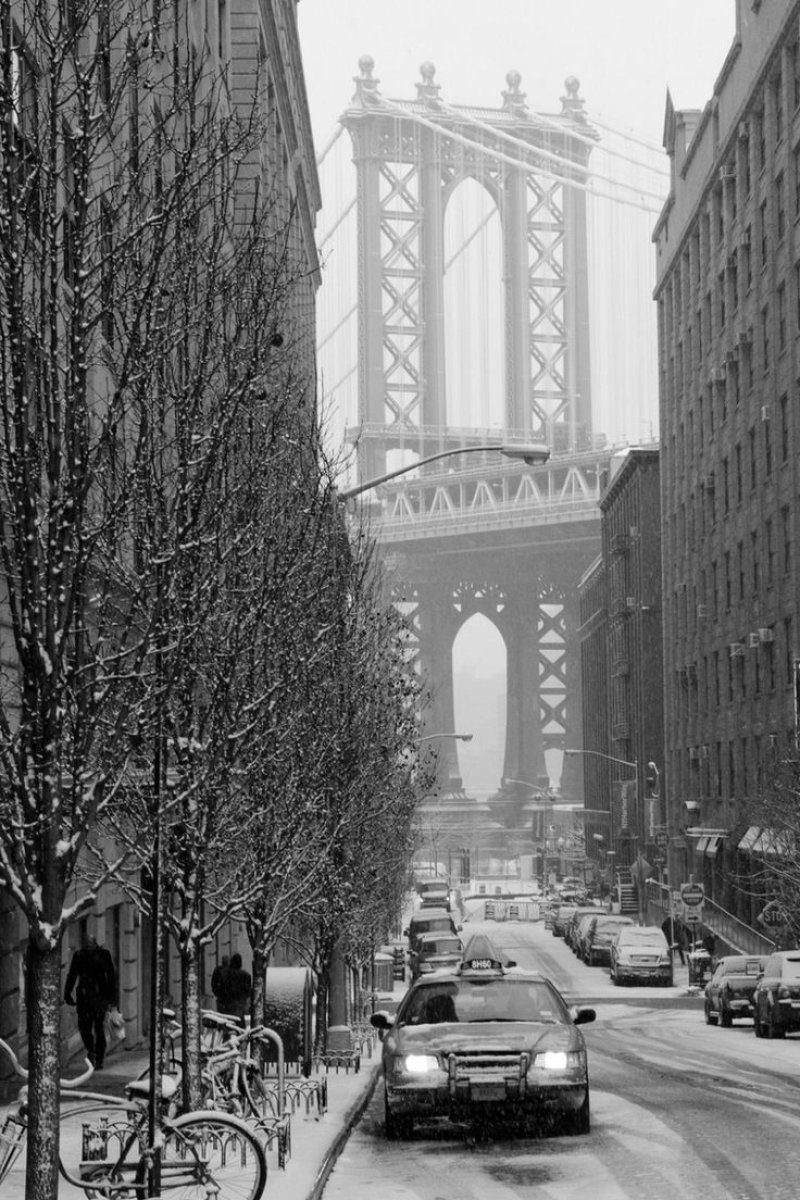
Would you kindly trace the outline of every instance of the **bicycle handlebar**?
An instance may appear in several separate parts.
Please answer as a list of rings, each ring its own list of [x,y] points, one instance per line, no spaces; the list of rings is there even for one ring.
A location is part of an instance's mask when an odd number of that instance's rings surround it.
[[[9,1059],[16,1074],[26,1082],[29,1077],[29,1071],[23,1067],[12,1048],[2,1039],[0,1039],[0,1050],[4,1051]],[[94,1072],[94,1067],[88,1058],[85,1059],[88,1069],[79,1076],[67,1080],[59,1079],[59,1088],[67,1090],[78,1087],[90,1079]]]

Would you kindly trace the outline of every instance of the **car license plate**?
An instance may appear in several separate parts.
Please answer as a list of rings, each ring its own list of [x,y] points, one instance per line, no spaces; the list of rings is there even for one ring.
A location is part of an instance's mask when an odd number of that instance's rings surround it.
[[[657,961],[654,957],[648,956],[632,956],[632,962],[639,965],[652,965]]]
[[[504,1081],[498,1082],[476,1082],[472,1083],[470,1091],[471,1099],[475,1101],[503,1101],[506,1097],[506,1087]]]

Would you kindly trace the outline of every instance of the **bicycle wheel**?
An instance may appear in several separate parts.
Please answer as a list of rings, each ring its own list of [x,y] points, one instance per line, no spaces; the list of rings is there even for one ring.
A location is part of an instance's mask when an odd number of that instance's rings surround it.
[[[227,1113],[210,1111],[186,1114],[165,1125],[161,1174],[163,1191],[178,1200],[206,1200],[212,1195],[221,1200],[259,1200],[266,1186],[267,1164],[264,1149],[254,1134],[241,1120]]]
[[[248,1109],[248,1115],[258,1118],[283,1115],[278,1112],[277,1087],[271,1088],[257,1066],[251,1063],[242,1070],[240,1078],[240,1087]]]

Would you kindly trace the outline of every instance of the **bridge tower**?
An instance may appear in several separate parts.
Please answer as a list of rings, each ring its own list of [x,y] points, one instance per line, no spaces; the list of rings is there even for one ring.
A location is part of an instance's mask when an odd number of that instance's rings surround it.
[[[500,109],[445,105],[431,64],[423,64],[414,101],[389,101],[381,95],[370,57],[360,59],[355,96],[341,119],[351,136],[357,175],[359,302],[359,423],[356,431],[360,477],[370,479],[391,469],[393,452],[420,459],[440,451],[487,442],[486,432],[448,424],[445,393],[444,224],[446,206],[460,182],[473,178],[489,192],[499,215],[502,239],[504,359],[503,429],[492,429],[492,441],[546,441],[555,455],[578,457],[592,451],[585,183],[594,132],[585,117],[577,79],[567,79],[559,114],[530,113],[516,72],[509,72]],[[508,651],[505,765],[498,793],[506,819],[518,820],[532,784],[547,778],[545,750],[580,743],[578,719],[577,581],[599,546],[599,518],[596,513],[566,535],[555,525],[526,532],[506,530],[489,537],[439,534],[395,538],[385,547],[396,567],[397,599],[406,605],[433,696],[429,729],[453,729],[452,645],[460,628],[476,611],[485,614],[499,629]],[[477,501],[482,486],[492,496],[509,483],[487,456],[465,485]],[[439,754],[445,792],[455,798],[461,789],[455,744],[443,743]],[[436,469],[420,468],[426,484],[436,484]]]

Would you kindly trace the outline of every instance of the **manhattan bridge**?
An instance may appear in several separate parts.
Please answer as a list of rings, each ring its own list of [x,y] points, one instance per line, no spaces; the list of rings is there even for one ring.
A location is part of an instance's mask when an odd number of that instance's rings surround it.
[[[351,483],[358,485],[434,455],[441,456],[364,494],[363,505],[411,633],[410,649],[432,692],[428,731],[456,730],[452,648],[461,630],[477,613],[489,620],[501,636],[506,650],[505,748],[494,795],[482,806],[463,790],[456,738],[438,742],[438,805],[455,815],[492,812],[509,827],[529,819],[566,747],[581,746],[578,584],[600,550],[599,494],[624,446],[655,441],[658,425],[651,227],[667,192],[664,154],[633,134],[613,129],[588,113],[577,78],[568,77],[557,113],[531,112],[517,71],[508,72],[497,108],[446,103],[433,64],[423,63],[414,99],[385,98],[371,58],[361,58],[354,93],[318,163],[326,204],[319,241],[325,274],[318,305],[319,355],[324,413],[333,412],[351,452]],[[575,800],[582,794],[580,760],[565,758],[560,793]],[[546,465],[529,464],[499,451],[543,442],[551,450]]]

